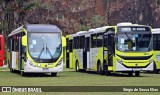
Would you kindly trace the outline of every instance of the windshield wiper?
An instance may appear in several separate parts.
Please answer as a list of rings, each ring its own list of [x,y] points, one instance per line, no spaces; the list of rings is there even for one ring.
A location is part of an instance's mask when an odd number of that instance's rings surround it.
[[[47,45],[47,42],[46,45],[46,51],[47,49],[52,59],[54,59],[52,54]]]
[[[43,48],[41,50],[40,54],[39,54],[37,59],[38,61],[41,55],[44,50],[44,42],[43,44]]]
[[[151,41],[152,43],[151,39],[147,50],[148,50],[148,52],[151,47]]]
[[[125,31],[125,34],[129,40],[131,40],[127,33]]]

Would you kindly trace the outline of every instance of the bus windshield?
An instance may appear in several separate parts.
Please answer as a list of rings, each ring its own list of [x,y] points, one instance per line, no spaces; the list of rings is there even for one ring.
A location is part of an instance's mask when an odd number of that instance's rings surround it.
[[[34,60],[34,61],[39,62],[55,62],[58,58],[60,56],[62,47],[61,46],[61,37],[60,33],[32,33],[34,32],[28,34],[28,40],[29,52],[31,56]]]
[[[130,51],[128,52],[133,51],[146,52],[152,50],[152,35],[149,33],[143,33],[145,34],[141,33],[137,33],[131,32],[133,33],[124,32],[122,33],[117,34],[118,39],[116,47],[117,47],[117,50],[125,52]]]

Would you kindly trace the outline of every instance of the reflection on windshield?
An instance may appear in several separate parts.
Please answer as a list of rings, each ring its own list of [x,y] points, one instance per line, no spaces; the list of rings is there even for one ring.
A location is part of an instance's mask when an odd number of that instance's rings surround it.
[[[61,52],[61,38],[60,33],[29,33],[28,38],[29,36],[29,52],[31,56],[32,57],[37,60],[42,59],[57,59],[59,56]]]
[[[135,34],[131,33],[133,34],[129,33],[120,33],[122,34],[118,34],[118,36],[117,49],[121,51],[144,51],[142,52],[150,51],[152,48],[151,34]]]

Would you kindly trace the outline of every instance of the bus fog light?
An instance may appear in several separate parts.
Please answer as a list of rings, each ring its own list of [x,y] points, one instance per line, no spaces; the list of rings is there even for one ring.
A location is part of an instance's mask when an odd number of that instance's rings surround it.
[[[40,64],[38,64],[38,67],[40,67]]]
[[[150,63],[153,63],[153,60],[150,60]]]
[[[118,59],[117,58],[117,62],[121,64],[122,64],[122,60]]]

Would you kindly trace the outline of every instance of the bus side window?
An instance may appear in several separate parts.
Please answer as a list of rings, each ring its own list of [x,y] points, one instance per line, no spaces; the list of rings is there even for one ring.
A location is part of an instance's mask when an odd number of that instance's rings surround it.
[[[96,34],[92,34],[91,37],[91,48],[95,48],[97,45],[97,43],[96,38],[97,40]]]
[[[72,52],[73,50],[72,46],[73,44],[72,45],[73,41],[74,40],[69,40],[69,51]]]
[[[80,36],[80,49],[83,49],[84,47],[84,45],[85,41],[84,36]]]
[[[19,38],[18,36],[15,42],[15,51],[17,51],[18,53],[19,49]]]
[[[153,39],[154,37],[153,41],[154,45],[153,43],[153,49],[156,50],[160,50],[160,35],[158,34],[152,36],[154,36]]]
[[[11,39],[11,51],[14,51],[14,39]]]
[[[79,49],[80,44],[79,37],[75,37],[74,44],[75,45],[75,49]]]
[[[108,48],[107,47],[108,45],[108,36],[106,35],[104,35],[103,43],[104,47]]]
[[[69,39],[67,37],[66,41],[67,43],[66,50],[69,50]]]
[[[97,36],[97,47],[102,47],[102,41],[103,37],[102,39],[102,33],[98,33]]]

